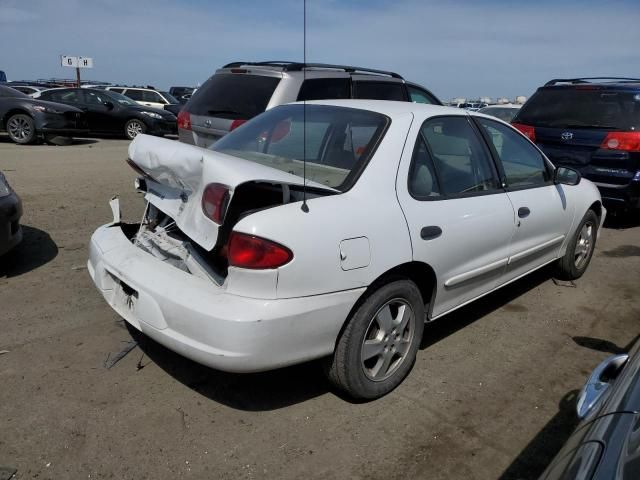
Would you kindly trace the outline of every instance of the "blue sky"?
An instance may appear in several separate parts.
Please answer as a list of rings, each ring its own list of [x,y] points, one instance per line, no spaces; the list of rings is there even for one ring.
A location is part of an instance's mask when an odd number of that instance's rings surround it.
[[[415,0],[307,0],[307,61],[350,64],[396,71],[408,79],[423,84],[443,99],[459,97],[530,95],[537,87],[552,77],[613,75],[640,77],[640,1],[545,0],[524,2]],[[135,84],[152,84],[164,89],[172,85],[194,85],[207,79],[220,65],[233,60],[302,60],[302,0],[259,1],[251,0],[193,0],[185,1],[151,0],[0,0],[0,68],[12,79],[73,76],[73,70],[59,67],[59,54],[92,56],[96,67],[83,78]]]

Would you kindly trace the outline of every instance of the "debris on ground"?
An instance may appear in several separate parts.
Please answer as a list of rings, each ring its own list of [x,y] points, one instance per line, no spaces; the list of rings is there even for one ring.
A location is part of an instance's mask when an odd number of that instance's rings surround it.
[[[125,342],[125,346],[118,352],[112,356],[111,353],[109,353],[104,363],[105,368],[108,369],[112,368],[113,366],[121,360],[129,353],[139,344],[134,340]]]
[[[9,480],[13,479],[17,471],[17,469],[12,467],[0,466],[0,480]]]
[[[11,352],[8,350],[0,350],[0,355],[6,354]]]
[[[566,281],[553,278],[553,280],[554,284],[558,286],[565,287],[576,288],[576,284],[572,281]]]

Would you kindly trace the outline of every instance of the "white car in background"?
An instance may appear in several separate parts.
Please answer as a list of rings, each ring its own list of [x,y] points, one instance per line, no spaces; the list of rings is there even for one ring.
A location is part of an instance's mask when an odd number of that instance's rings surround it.
[[[405,102],[348,100],[287,104],[266,111],[219,140],[210,150],[140,134],[129,146],[130,165],[141,175],[137,182],[148,203],[141,225],[121,224],[118,203],[113,201],[114,221],[97,229],[90,242],[89,274],[111,307],[135,328],[178,353],[213,368],[234,372],[263,371],[326,356],[330,381],[353,397],[364,399],[378,398],[395,388],[412,369],[425,324],[549,263],[556,263],[558,275],[575,280],[585,272],[593,253],[598,231],[606,215],[597,188],[570,168],[555,168],[533,143],[509,125],[489,117],[458,109]]]
[[[490,105],[479,109],[478,112],[484,114],[492,116],[498,118],[503,121],[510,123],[516,115],[520,109],[522,105],[516,104],[500,104],[498,105]]]
[[[154,89],[148,88],[113,86],[108,86],[104,89],[113,91],[127,96],[141,105],[161,109],[166,109],[167,106],[174,105],[178,105],[179,101],[174,97],[170,93]]]

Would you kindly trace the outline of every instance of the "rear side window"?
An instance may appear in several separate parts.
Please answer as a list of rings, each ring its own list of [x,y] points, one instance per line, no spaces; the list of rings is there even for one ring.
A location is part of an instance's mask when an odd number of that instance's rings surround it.
[[[326,78],[324,79],[313,79],[305,80],[302,85],[297,99],[298,101],[311,100],[336,99],[346,99],[350,98],[350,90],[349,79],[345,78]]]
[[[387,100],[406,101],[404,86],[402,83],[390,82],[360,81],[358,82],[354,82],[355,87],[354,98],[360,99],[381,100]]]
[[[153,103],[166,103],[158,93],[154,91],[147,90],[143,90],[142,95],[143,101]]]
[[[81,103],[80,97],[75,90],[54,90],[41,94],[41,98],[52,101],[56,102],[67,103]]]
[[[143,101],[143,90],[127,89],[124,94],[128,97],[136,101]]]
[[[421,89],[408,85],[407,87],[409,95],[411,102],[418,103],[439,105],[440,103],[431,95],[427,92]]]
[[[109,91],[112,91],[117,93],[121,93],[125,90],[122,88],[110,88]]]
[[[189,112],[196,115],[212,116],[230,119],[249,119],[265,111],[273,93],[281,79],[276,77],[241,74],[216,74],[194,93],[189,103]]]
[[[635,130],[640,128],[640,93],[610,90],[586,85],[585,86],[548,88],[539,89],[521,109],[514,121],[526,124],[543,127],[572,128],[586,127],[619,130]]]
[[[427,120],[423,125],[419,134],[409,175],[409,191],[415,197],[421,199],[440,196],[457,196],[498,190],[496,177],[489,154],[478,135],[467,119],[461,116],[450,117],[438,117]]]
[[[508,126],[480,117],[475,117],[478,122],[487,133],[495,149],[504,169],[507,185],[512,188],[521,188],[541,186],[546,184],[550,179],[551,175],[541,154],[528,140]]]

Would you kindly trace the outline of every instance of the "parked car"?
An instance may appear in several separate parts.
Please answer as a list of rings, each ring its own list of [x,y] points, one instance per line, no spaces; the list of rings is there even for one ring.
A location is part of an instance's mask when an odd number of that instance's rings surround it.
[[[129,145],[129,163],[141,176],[137,183],[149,204],[140,228],[115,222],[98,228],[90,242],[89,274],[109,304],[130,324],[162,344],[198,362],[224,371],[247,372],[272,369],[330,355],[327,365],[330,380],[355,398],[376,398],[395,388],[412,368],[425,324],[546,264],[555,263],[560,277],[578,279],[588,267],[605,214],[597,189],[571,168],[555,169],[543,154],[519,132],[501,121],[458,109],[404,102],[337,100],[278,106],[259,115],[216,143],[211,150],[142,135]]]
[[[168,106],[172,105],[180,107],[180,102],[174,97],[170,93],[150,88],[113,86],[106,86],[105,90],[113,91],[124,95],[135,101],[140,105],[160,109],[166,109]]]
[[[396,73],[357,67],[321,64],[306,64],[286,62],[234,62],[226,65],[220,69],[201,86],[178,115],[179,140],[183,142],[208,147],[228,132],[257,115],[275,106],[300,100],[345,99],[351,98],[408,101],[441,105],[440,101],[428,90],[418,85],[407,82]]]
[[[630,480],[640,478],[640,445],[638,441],[638,414],[640,410],[640,343],[637,342],[629,353],[612,355],[596,367],[579,394],[577,408],[577,413],[581,421],[572,435],[539,480]]]
[[[155,135],[176,134],[176,117],[170,112],[149,107],[143,107],[131,99],[114,91],[86,88],[60,88],[47,90],[40,93],[39,98],[75,106],[86,112],[89,133],[101,135],[108,134],[124,135],[127,139],[132,139],[140,133],[147,133]]]
[[[514,125],[539,146],[554,164],[573,167],[597,185],[606,204],[614,208],[627,209],[640,207],[640,79],[577,78],[552,80],[539,89],[525,104],[513,120]]]
[[[178,100],[180,104],[185,104],[197,89],[193,87],[172,86],[169,90],[169,93],[173,96]]]
[[[4,71],[0,70],[0,82],[6,82],[7,80],[6,73]]]
[[[462,108],[471,111],[478,111],[479,109],[487,107],[488,105],[487,103],[479,102],[467,102],[459,105],[459,108]]]
[[[22,230],[19,221],[23,213],[21,200],[9,184],[2,172],[0,172],[0,257],[6,253],[22,241]]]
[[[79,109],[62,104],[35,99],[17,90],[4,86],[0,86],[0,130],[5,130],[13,142],[20,144],[32,144],[48,135],[72,136],[81,136],[87,133],[87,123],[84,113]]]
[[[518,112],[522,105],[506,104],[502,104],[500,105],[490,105],[479,109],[478,112],[484,114],[493,116],[505,122],[510,123]]]

